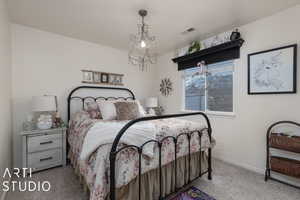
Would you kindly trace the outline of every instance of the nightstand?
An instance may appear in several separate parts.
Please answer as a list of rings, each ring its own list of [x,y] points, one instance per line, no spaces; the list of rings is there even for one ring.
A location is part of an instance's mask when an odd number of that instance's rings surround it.
[[[58,166],[66,166],[66,128],[54,128],[56,129],[40,130],[24,131],[21,133],[22,137],[22,148],[23,152],[22,156],[23,158],[23,168],[32,168],[32,172],[38,171]]]

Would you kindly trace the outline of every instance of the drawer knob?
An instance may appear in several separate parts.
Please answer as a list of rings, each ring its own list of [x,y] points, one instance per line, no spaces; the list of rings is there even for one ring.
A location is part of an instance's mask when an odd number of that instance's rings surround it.
[[[46,157],[48,158],[44,158],[40,159],[40,163],[41,162],[53,159],[53,157]]]
[[[45,142],[41,142],[40,145],[44,145],[53,143],[53,141],[49,141]]]

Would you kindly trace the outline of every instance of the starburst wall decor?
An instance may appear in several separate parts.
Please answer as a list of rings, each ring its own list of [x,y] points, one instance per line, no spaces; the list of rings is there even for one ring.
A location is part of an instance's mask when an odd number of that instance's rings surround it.
[[[170,79],[169,78],[166,78],[162,79],[160,86],[160,91],[162,95],[167,97],[168,96],[170,95],[173,90],[173,85]]]

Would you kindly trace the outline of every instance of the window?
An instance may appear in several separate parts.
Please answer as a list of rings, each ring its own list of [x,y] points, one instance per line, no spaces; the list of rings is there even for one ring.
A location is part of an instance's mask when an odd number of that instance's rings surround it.
[[[184,75],[184,80],[185,102],[184,104],[185,110],[212,112],[233,113],[233,85],[234,63],[233,61],[226,61],[206,66],[206,73],[200,73],[200,71],[197,67],[185,70]]]

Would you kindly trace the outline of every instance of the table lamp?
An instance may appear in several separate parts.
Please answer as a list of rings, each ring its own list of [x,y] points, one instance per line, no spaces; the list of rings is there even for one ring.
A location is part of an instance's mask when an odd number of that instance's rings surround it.
[[[39,112],[39,118],[37,119],[37,123],[36,125],[38,129],[50,129],[52,126],[53,125],[52,116],[49,112],[56,112],[57,110],[57,103],[56,96],[45,95],[43,96],[34,96],[32,99],[32,111],[35,112]]]
[[[158,106],[158,101],[157,97],[150,97],[146,99],[145,105],[148,109],[149,107],[148,114],[155,115],[155,111],[156,110],[152,109]]]

